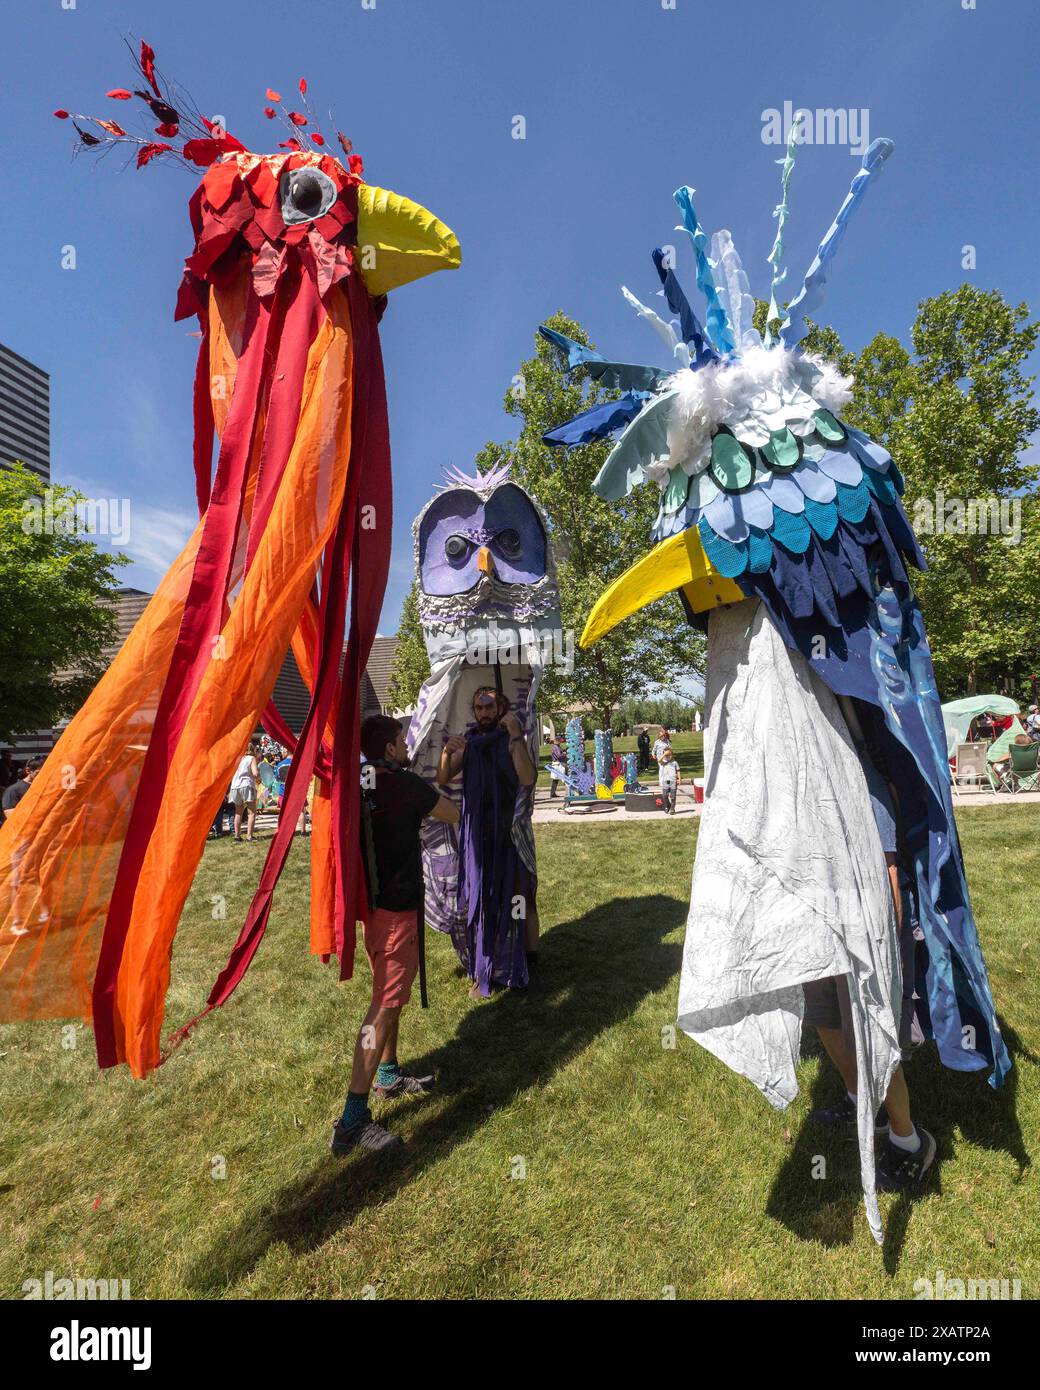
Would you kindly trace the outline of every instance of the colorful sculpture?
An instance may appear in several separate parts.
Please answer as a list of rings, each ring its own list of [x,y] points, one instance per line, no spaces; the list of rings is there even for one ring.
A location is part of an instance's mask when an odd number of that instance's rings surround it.
[[[902,478],[889,452],[841,419],[853,381],[800,346],[850,216],[891,152],[891,141],[871,145],[776,338],[755,332],[749,287],[728,231],[707,240],[686,187],[674,195],[693,249],[707,316],[702,328],[662,251],[652,253],[671,323],[623,291],[665,342],[673,361],[664,369],[611,360],[551,330],[541,329],[575,367],[624,394],[545,434],[547,443],[568,445],[610,435],[617,440],[593,486],[601,497],[620,500],[641,482],[656,483],[662,496],[652,550],[607,589],[590,613],[581,644],[588,647],[639,607],[678,589],[691,620],[708,628],[705,765],[707,801],[699,836],[679,1002],[681,1027],[784,1108],[796,1094],[803,983],[845,975],[849,982],[859,1073],[857,1120],[863,1186],[870,1229],[880,1239],[873,1152],[875,1115],[899,1062],[900,969],[894,910],[856,738],[875,752],[898,790],[909,866],[923,934],[913,989],[917,1018],[946,1066],[961,1071],[991,1070],[990,1085],[999,1086],[1009,1067],[973,918],[950,798],[945,735],[929,650],[907,566],[926,564],[901,504]],[[772,293],[783,280],[782,237],[794,143],[787,149]]]
[[[534,500],[509,477],[509,466],[472,478],[454,469],[446,474],[447,484],[425,507],[413,525],[419,612],[432,671],[420,693],[406,738],[412,769],[435,784],[438,762],[446,740],[472,727],[472,698],[478,687],[489,685],[501,692],[523,725],[532,761],[537,757],[538,727],[535,710],[538,688],[560,626],[556,572],[545,519]],[[422,828],[426,924],[450,935],[461,962],[476,981],[482,956],[473,921],[459,892],[459,836],[455,827],[427,819]],[[520,786],[512,812],[512,840],[521,863],[536,881],[535,847],[531,819],[534,789]],[[508,965],[500,960],[480,983],[501,982]],[[440,789],[460,803],[461,782]]]
[[[352,972],[355,920],[366,911],[357,853],[360,681],[382,604],[392,536],[390,458],[378,324],[388,290],[461,260],[451,231],[416,203],[362,181],[362,163],[341,134],[342,159],[328,153],[299,83],[304,112],[285,112],[288,137],[274,154],[252,153],[163,79],[150,46],[142,43],[135,90],[112,89],[111,100],[138,103],[159,137],[130,135],[116,120],[72,116],[83,149],[135,149],[138,169],[156,160],[206,168],[190,205],[194,239],[177,304],[177,319],[197,317],[201,336],[195,387],[195,470],[200,522],[111,667],[66,730],[13,820],[0,830],[0,1019],[82,1016],[93,1020],[100,1066],[126,1061],[138,1077],[157,1066],[173,937],[216,810],[226,793],[232,770],[260,721],[295,753],[277,830],[239,940],[206,1008],[223,1004],[243,975],[265,929],[274,889],[314,770],[321,778],[312,839],[312,951],[338,954],[342,976]],[[269,699],[289,644],[313,697],[300,739],[293,739]],[[221,442],[215,472],[210,465],[214,428]]]

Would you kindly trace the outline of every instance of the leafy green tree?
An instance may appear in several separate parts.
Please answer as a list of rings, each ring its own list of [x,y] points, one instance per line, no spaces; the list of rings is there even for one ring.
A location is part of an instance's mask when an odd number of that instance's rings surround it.
[[[907,479],[904,503],[929,561],[929,572],[914,578],[927,624],[941,692],[945,699],[988,689],[1024,693],[1027,676],[1040,669],[1040,567],[1037,563],[1040,517],[1035,491],[1040,466],[1029,461],[1025,450],[1040,421],[1023,364],[1036,344],[1040,324],[1028,322],[1027,305],[1011,306],[999,292],[965,285],[921,302],[911,333],[913,355],[888,335],[878,335],[860,355],[855,367],[856,391],[849,418],[887,445]]]
[[[10,469],[0,469],[0,738],[8,742],[17,735],[52,726],[77,711],[108,664],[102,650],[115,639],[115,617],[109,602],[115,596],[114,568],[128,560],[106,553],[72,526],[75,504],[87,500],[72,490],[58,486],[48,487],[48,507],[43,504],[41,480],[21,463]]]
[[[388,697],[395,709],[404,710],[416,702],[422,685],[430,673],[430,666],[419,618],[417,595],[417,581],[413,580],[403,604],[397,636],[398,642],[387,690]]]

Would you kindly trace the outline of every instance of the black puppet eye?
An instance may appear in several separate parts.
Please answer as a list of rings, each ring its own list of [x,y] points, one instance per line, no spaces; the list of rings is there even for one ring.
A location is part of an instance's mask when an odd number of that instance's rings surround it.
[[[319,169],[305,167],[286,171],[281,175],[279,193],[283,219],[287,225],[294,225],[313,220],[323,215],[337,199],[337,189],[329,176]]]
[[[452,535],[445,541],[445,553],[448,559],[454,561],[460,560],[469,552],[469,543],[462,537],[458,535]]]
[[[495,544],[504,556],[511,558],[518,556],[521,551],[521,539],[518,532],[512,528],[507,528],[496,535]]]

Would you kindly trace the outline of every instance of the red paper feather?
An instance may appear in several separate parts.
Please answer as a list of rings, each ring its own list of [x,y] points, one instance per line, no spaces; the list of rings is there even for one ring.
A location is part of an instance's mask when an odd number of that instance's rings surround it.
[[[140,54],[140,64],[143,72],[157,98],[161,99],[162,94],[157,84],[155,73],[155,53],[149,44],[142,40]]]
[[[136,166],[139,170],[148,164],[152,158],[162,152],[172,150],[172,146],[166,143],[151,142],[141,147],[137,155]]]

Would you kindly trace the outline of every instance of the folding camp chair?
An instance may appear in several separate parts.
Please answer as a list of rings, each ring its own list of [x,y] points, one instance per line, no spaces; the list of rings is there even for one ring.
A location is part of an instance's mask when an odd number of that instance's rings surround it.
[[[1025,732],[1017,718],[1013,718],[1011,724],[990,746],[987,753],[987,770],[992,787],[995,792],[1011,793],[1015,790],[1011,778],[1011,755],[1010,750],[1017,735]],[[998,771],[995,765],[999,763],[1004,765]]]
[[[987,760],[988,745],[980,742],[959,743],[956,747],[956,758],[953,776],[953,788],[955,792],[962,791],[969,786],[979,791],[984,790],[989,780],[989,770]]]
[[[1012,742],[1009,747],[1011,758],[1011,766],[1008,778],[1013,792],[1030,791],[1040,787],[1040,770],[1038,770],[1038,755],[1040,755],[1040,744],[1020,745]]]

